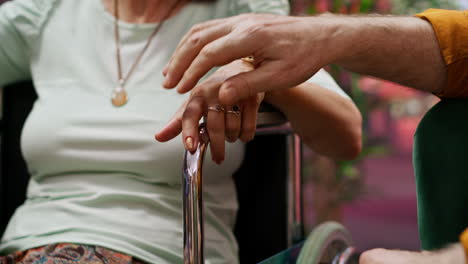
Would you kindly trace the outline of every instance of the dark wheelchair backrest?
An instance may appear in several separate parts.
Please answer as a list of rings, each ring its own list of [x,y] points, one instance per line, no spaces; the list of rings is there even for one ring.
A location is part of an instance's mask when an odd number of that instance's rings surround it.
[[[32,106],[37,97],[31,82],[23,82],[3,88],[2,95],[2,109],[1,132],[1,159],[0,192],[0,234],[2,234],[7,224],[9,219],[17,207],[24,202],[29,175],[20,148],[20,136],[24,122],[32,108]]]
[[[468,194],[467,190],[468,182],[467,172],[468,144],[468,124],[466,120],[468,115],[468,101],[464,99],[443,99],[428,112],[420,123],[415,134],[413,157],[418,195],[418,223],[421,242],[423,250],[438,249],[459,241],[459,236],[468,225]]]
[[[239,243],[241,263],[256,263],[286,248],[287,244],[287,225],[286,182],[287,166],[286,135],[268,135],[256,137],[252,142],[248,143],[245,157],[242,167],[234,174],[240,207],[235,229],[235,233]],[[2,234],[11,216],[17,207],[23,203],[29,175],[20,148],[20,137],[23,125],[37,97],[32,82],[23,82],[3,88],[3,116],[1,124],[1,164],[0,187],[0,234]]]

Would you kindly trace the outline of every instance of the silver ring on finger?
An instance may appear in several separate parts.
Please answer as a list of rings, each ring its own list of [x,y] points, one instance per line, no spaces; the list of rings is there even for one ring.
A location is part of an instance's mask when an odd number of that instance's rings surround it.
[[[233,114],[237,116],[240,116],[241,114],[241,110],[239,106],[237,105],[233,105],[229,111],[228,109],[226,113],[229,114]]]
[[[219,112],[225,113],[225,110],[221,105],[217,104],[213,106],[209,106],[208,109],[208,110],[215,111],[221,113]]]

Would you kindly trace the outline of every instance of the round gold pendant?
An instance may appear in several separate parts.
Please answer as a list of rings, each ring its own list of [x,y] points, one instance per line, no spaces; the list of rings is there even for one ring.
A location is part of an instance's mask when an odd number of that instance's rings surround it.
[[[122,106],[128,102],[128,98],[127,93],[124,88],[120,87],[118,87],[113,91],[112,96],[112,103],[113,105],[118,107]]]

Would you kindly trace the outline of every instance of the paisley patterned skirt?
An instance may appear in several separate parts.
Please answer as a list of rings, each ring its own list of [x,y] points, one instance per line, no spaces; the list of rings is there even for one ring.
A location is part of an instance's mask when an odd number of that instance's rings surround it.
[[[7,256],[0,256],[0,264],[12,264],[16,263],[29,264],[98,264],[144,264],[146,263],[133,257],[107,249],[102,247],[96,246],[83,245],[63,243],[45,246],[11,254]]]

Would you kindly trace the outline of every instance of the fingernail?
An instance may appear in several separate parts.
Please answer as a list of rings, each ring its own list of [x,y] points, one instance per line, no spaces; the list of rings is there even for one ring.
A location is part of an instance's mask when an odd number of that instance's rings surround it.
[[[168,65],[166,65],[163,69],[162,73],[164,77],[165,76],[167,75],[168,68]]]
[[[191,137],[187,137],[185,141],[186,148],[189,150],[192,150],[193,148],[193,139]]]
[[[177,91],[179,94],[183,94],[186,92],[183,90],[183,86],[181,85],[179,85],[177,89]]]
[[[154,137],[155,140],[158,141],[158,134],[155,134]]]
[[[170,86],[169,87],[170,83],[170,75],[168,74],[166,75],[165,76],[165,80],[163,81],[163,85],[165,88],[169,88]]]

